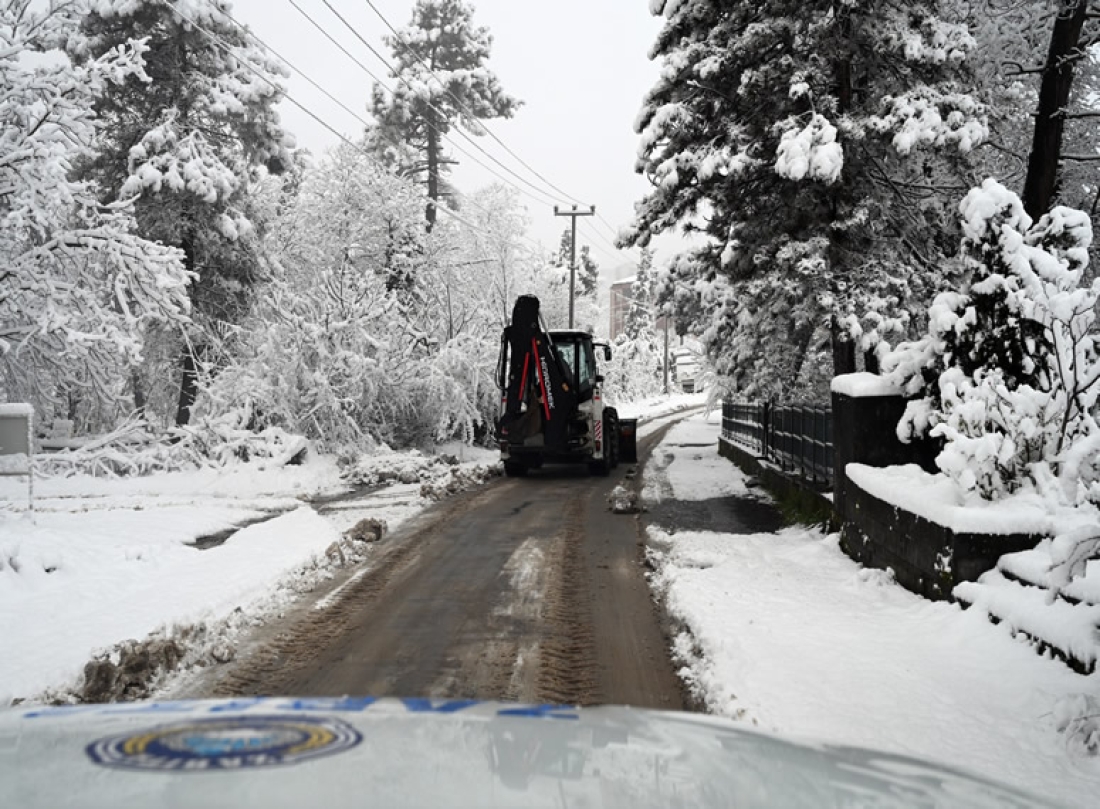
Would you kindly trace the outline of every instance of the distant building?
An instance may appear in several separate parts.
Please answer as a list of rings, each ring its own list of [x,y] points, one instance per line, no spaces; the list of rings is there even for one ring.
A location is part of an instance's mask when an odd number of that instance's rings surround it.
[[[632,290],[636,276],[630,276],[612,284],[609,291],[610,299],[610,315],[609,334],[612,341],[625,331],[626,321],[630,306],[633,301]],[[666,328],[666,319],[662,317],[655,322],[655,330],[659,332]]]
[[[636,276],[633,275],[613,283],[610,287],[610,314],[609,335],[611,340],[615,340],[625,329],[626,320],[632,300],[632,289]]]

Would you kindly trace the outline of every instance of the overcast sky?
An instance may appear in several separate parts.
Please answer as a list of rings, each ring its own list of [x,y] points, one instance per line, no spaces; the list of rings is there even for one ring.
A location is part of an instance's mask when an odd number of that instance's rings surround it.
[[[648,183],[632,171],[638,139],[632,128],[643,98],[657,78],[657,66],[645,56],[660,27],[660,20],[649,15],[646,0],[558,0],[536,3],[525,0],[475,0],[475,23],[489,28],[494,38],[490,64],[506,92],[525,102],[513,119],[489,121],[492,132],[538,173],[584,204],[594,204],[603,220],[579,218],[578,244],[589,243],[602,269],[609,270],[633,257],[612,249],[613,231],[630,221],[634,202],[644,194]],[[233,14],[272,49],[365,119],[372,79],[286,0],[233,0]],[[530,237],[552,248],[570,220],[553,216],[553,203],[572,204],[516,162],[490,137],[475,139],[486,151],[555,198],[523,196],[531,219]],[[367,68],[389,82],[386,68],[320,0],[294,0]],[[352,138],[360,136],[362,124],[296,74],[289,80],[289,93],[334,128]],[[388,59],[392,54],[381,38],[388,29],[365,0],[327,0],[360,34]],[[284,122],[301,144],[320,154],[338,138],[289,102],[282,105]],[[462,162],[451,175],[460,189],[468,192],[498,180],[462,154],[454,154]],[[404,28],[411,19],[413,0],[371,0],[395,27]],[[532,189],[477,152],[466,140],[454,135],[455,142],[525,191]]]

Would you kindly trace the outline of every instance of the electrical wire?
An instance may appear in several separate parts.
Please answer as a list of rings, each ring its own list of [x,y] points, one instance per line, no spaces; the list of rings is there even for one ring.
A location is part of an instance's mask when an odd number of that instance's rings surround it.
[[[481,153],[539,195],[535,196],[501,175],[458,144],[446,133],[427,120],[427,125],[451,146],[502,182],[540,204],[547,205],[555,204],[551,196],[517,173],[488,152],[469,135],[459,128],[454,129],[459,134]],[[345,48],[327,29],[311,16],[294,0],[287,1],[316,28],[384,89],[392,95],[393,89],[379,78]],[[411,88],[411,83],[398,73],[395,67],[374,48],[328,0],[321,0],[331,13],[398,79]],[[591,236],[607,245],[612,252],[603,251],[611,257],[619,248],[594,230]],[[456,96],[444,87],[438,76],[432,72],[433,77],[440,82],[442,88],[468,115],[472,115]],[[428,107],[442,117],[445,113],[428,100]],[[389,29],[394,30],[384,18]],[[402,43],[408,50],[408,44]],[[430,67],[424,66],[431,72]]]
[[[413,90],[412,84],[360,34],[342,14],[334,8],[328,0],[321,1],[338,20],[384,64],[394,77]],[[457,126],[455,131],[486,157],[503,170],[538,193],[550,196],[488,152],[471,136]],[[427,99],[427,106],[442,118],[446,118],[446,114]],[[454,141],[438,128],[427,122],[430,127],[454,146]],[[472,118],[476,117],[456,99],[462,110]],[[379,80],[379,84],[393,95],[393,91]],[[443,91],[455,99],[454,94],[442,87]],[[296,0],[287,0],[297,8]],[[484,129],[484,122],[479,120],[479,124]],[[331,35],[324,33],[332,39]],[[374,74],[368,73],[374,78]]]
[[[363,0],[392,33],[396,41],[420,64],[434,77],[441,87],[470,119],[475,117],[456,95],[447,89],[443,81],[423,59],[371,0]],[[553,190],[578,205],[584,204],[575,197],[562,189],[544,176],[517,154],[502,140],[494,133],[485,121],[480,121],[481,128],[521,165]],[[617,246],[618,232],[601,214],[596,214],[597,218],[611,235],[611,242],[601,235],[597,237],[601,239],[613,250],[617,252],[622,249]]]
[[[230,56],[238,60],[241,65],[279,91],[281,96],[291,102],[303,112],[346,144],[359,152],[378,169],[387,173],[392,173],[389,168],[382,164],[360,145],[354,142],[273,82],[270,78],[259,71],[242,58],[219,36],[209,31],[166,0],[156,0],[182,20],[203,34],[214,44]],[[468,221],[456,212],[445,205],[435,202],[434,208],[483,236],[492,237],[490,232]],[[266,48],[266,44],[252,33],[247,32],[256,42]],[[542,246],[528,237],[523,238],[541,251]],[[468,200],[485,213],[489,213],[486,209]],[[221,14],[230,18],[223,10],[218,9]],[[234,24],[241,28],[240,23],[233,19]]]
[[[279,59],[316,89],[368,129],[371,124],[328,91],[320,84],[223,9],[217,10],[244,34]],[[389,168],[380,163],[358,144],[354,143],[286,92],[281,94],[316,122],[364,155],[380,170],[390,172]],[[439,133],[452,147],[499,180],[541,204],[550,204],[548,194],[541,199],[516,186],[443,133]],[[392,93],[391,89],[331,35],[293,0],[288,0],[298,11],[349,58],[385,89]],[[215,35],[208,31],[162,0],[179,16],[210,38],[224,50],[233,55],[228,45]],[[488,232],[462,218],[451,208],[436,202],[434,207],[474,230],[489,237]],[[489,211],[471,198],[466,197],[465,201],[485,214],[490,215]],[[520,237],[537,250],[542,252],[543,246],[526,235]],[[595,242],[593,246],[614,262],[618,258]],[[270,83],[270,79],[256,71],[242,59],[242,64],[252,72]],[[370,52],[378,54],[372,47]],[[596,238],[603,238],[595,233]]]
[[[399,32],[380,11],[371,0],[364,1],[393,34],[397,42],[401,44],[439,83],[441,88],[449,95],[466,115],[472,119],[476,117],[462,103],[453,93],[446,89],[446,85],[434,71],[402,37]],[[502,147],[505,151],[550,188],[574,204],[580,205],[585,204],[556,185],[541,174],[518,155],[482,121],[481,126],[488,135]]]
[[[316,81],[246,27],[227,12],[221,12],[242,32],[282,61],[288,67],[364,126],[368,130],[372,124],[333,95]],[[507,183],[507,179],[497,173],[489,166],[448,138],[452,147],[501,181]],[[372,73],[349,52],[343,49],[340,43],[329,37],[331,41],[343,50],[346,55],[355,62],[386,89],[390,89]],[[301,8],[297,9],[320,29],[320,25],[310,18]],[[543,204],[553,204],[544,200],[535,200]],[[440,133],[442,137],[446,138],[445,133]]]

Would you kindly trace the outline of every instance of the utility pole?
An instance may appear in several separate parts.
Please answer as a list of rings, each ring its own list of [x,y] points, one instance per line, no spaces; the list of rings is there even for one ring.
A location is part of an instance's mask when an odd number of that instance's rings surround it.
[[[664,323],[664,344],[663,361],[664,391],[665,395],[669,395],[670,391],[669,343],[669,316],[665,315],[663,319]]]
[[[594,205],[587,211],[578,211],[578,205],[573,205],[570,211],[559,211],[558,205],[554,205],[554,216],[571,216],[570,272],[568,329],[572,329],[574,324],[574,305],[576,262],[576,222],[578,216],[593,216],[596,210]]]

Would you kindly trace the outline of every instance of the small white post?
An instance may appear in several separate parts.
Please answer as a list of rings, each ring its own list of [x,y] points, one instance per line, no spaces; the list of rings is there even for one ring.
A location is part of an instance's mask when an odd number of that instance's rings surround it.
[[[26,475],[28,479],[28,510],[33,517],[34,512],[33,489],[33,407],[29,404],[0,404],[0,475],[17,476]]]

